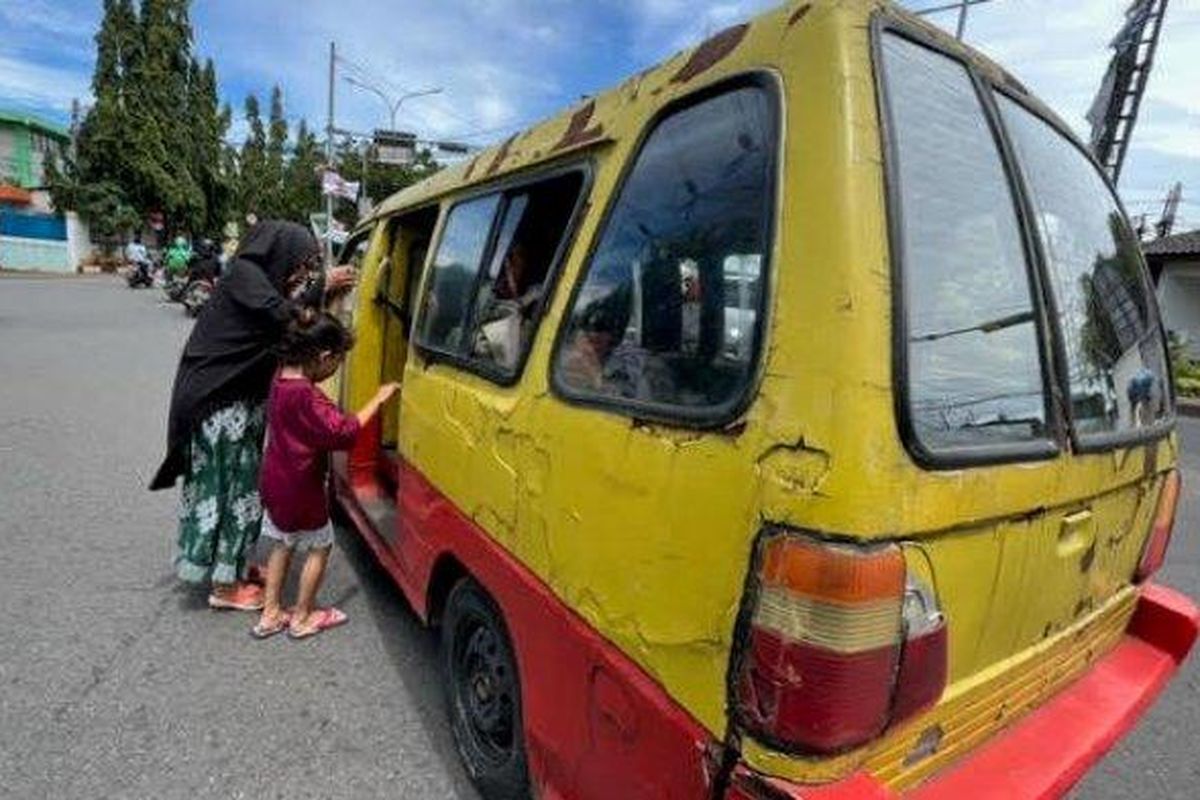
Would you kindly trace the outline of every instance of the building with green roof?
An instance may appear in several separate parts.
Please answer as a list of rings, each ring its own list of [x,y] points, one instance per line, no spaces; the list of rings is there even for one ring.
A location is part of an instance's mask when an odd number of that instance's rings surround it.
[[[70,137],[66,129],[25,113],[0,109],[0,184],[7,184],[24,189],[37,189],[45,186],[45,164],[51,154],[60,154],[68,145]]]

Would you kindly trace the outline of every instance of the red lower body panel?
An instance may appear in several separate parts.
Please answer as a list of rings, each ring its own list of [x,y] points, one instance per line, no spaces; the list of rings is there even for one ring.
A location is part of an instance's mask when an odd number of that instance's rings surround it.
[[[531,775],[539,798],[584,798],[665,800],[707,798],[712,794],[707,756],[713,737],[640,667],[558,599],[549,588],[458,509],[409,464],[399,464],[397,539],[391,548],[374,530],[355,497],[378,492],[343,475],[335,480],[337,494],[370,545],[423,620],[430,614],[428,588],[437,560],[451,554],[493,597],[502,611],[516,651],[522,691],[525,737]]]
[[[1126,636],[1119,645],[1072,685],[1010,729],[1002,733],[953,766],[906,794],[916,800],[1001,800],[1060,797],[1133,726],[1165,686],[1189,652],[1200,628],[1200,612],[1188,598],[1166,587],[1152,584],[1145,586]],[[894,799],[897,795],[864,773],[838,783],[820,787],[801,786],[741,773],[728,797],[740,800],[790,798],[809,800],[847,800],[851,798]]]
[[[439,560],[451,556],[488,591],[502,610],[516,650],[521,681],[525,737],[532,779],[539,798],[700,800],[713,794],[710,751],[718,742],[633,661],[605,639],[408,464],[398,463],[397,535],[392,545],[375,530],[362,505],[379,497],[380,488],[363,453],[354,453],[336,469],[335,487],[342,504],[420,617],[429,619],[429,585]],[[909,793],[920,800],[1059,797],[1146,711],[1189,652],[1200,628],[1200,613],[1188,598],[1162,586],[1146,585],[1123,642],[1068,689],[964,759]],[[726,797],[732,800],[895,798],[896,794],[863,772],[829,785],[803,786],[759,775],[740,765],[735,771]]]

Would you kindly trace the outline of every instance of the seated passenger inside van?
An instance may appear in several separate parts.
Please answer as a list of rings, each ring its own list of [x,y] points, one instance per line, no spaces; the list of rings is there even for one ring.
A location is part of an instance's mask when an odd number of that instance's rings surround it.
[[[541,267],[531,263],[528,246],[522,241],[515,241],[505,255],[502,267],[489,295],[485,296],[477,317],[478,325],[474,349],[475,355],[485,357],[507,369],[514,367],[524,342],[530,334],[534,315],[541,299],[547,263],[542,261]]]
[[[604,296],[589,303],[576,318],[572,338],[564,349],[559,368],[562,379],[570,386],[627,399],[652,398],[672,391],[674,379],[668,367],[659,355],[646,350],[632,341],[629,332],[633,293],[628,284],[622,284]]]

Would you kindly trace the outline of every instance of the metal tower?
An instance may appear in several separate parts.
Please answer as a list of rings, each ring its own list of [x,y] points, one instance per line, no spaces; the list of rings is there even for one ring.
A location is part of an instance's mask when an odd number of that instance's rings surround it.
[[[1163,210],[1160,219],[1156,225],[1156,233],[1159,238],[1165,237],[1171,234],[1175,224],[1178,207],[1182,198],[1182,183],[1176,182],[1170,191],[1165,201]]]
[[[1118,181],[1152,65],[1169,0],[1133,0],[1125,13],[1125,23],[1110,44],[1114,54],[1087,118],[1092,125],[1090,145],[1097,159],[1103,166],[1114,183]]]

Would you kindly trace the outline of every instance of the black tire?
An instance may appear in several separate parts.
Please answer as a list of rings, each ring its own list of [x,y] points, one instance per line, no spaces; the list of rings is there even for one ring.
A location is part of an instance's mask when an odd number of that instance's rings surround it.
[[[441,663],[452,728],[458,751],[473,782],[486,800],[526,800],[530,793],[523,733],[519,678],[513,648],[501,613],[487,593],[473,580],[465,577],[455,585],[448,596],[441,622]]]

